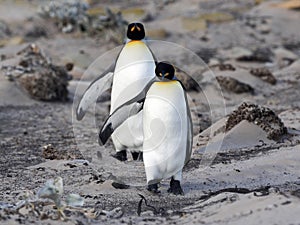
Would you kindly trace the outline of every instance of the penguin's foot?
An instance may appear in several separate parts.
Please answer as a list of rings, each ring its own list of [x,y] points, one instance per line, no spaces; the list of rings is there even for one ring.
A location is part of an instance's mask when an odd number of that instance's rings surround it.
[[[147,190],[151,192],[157,194],[161,192],[158,190],[158,183],[154,184],[152,184],[148,185]]]
[[[181,187],[180,182],[181,181],[176,180],[175,181],[172,177],[170,183],[170,188],[168,190],[169,193],[173,193],[175,195],[184,195],[184,193]]]
[[[126,150],[123,150],[118,152],[114,155],[112,155],[112,156],[120,161],[126,161],[127,159],[127,154]]]
[[[134,160],[143,161],[143,153],[141,152],[132,152],[133,161]]]

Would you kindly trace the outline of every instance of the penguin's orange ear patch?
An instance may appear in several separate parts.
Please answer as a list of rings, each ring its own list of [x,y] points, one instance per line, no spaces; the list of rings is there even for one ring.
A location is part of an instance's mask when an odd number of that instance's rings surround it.
[[[131,29],[131,33],[132,32],[135,30],[135,26],[134,25]]]

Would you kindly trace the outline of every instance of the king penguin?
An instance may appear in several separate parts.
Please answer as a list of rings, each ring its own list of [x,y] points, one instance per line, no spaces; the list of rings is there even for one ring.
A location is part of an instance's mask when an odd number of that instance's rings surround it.
[[[184,193],[181,187],[182,171],[183,167],[190,159],[192,152],[192,126],[191,115],[187,100],[185,90],[181,82],[176,79],[174,67],[170,64],[165,62],[161,62],[157,64],[155,71],[157,79],[145,88],[140,94],[117,109],[106,121],[99,134],[100,142],[105,143],[108,138],[111,134],[122,122],[115,119],[124,120],[129,115],[136,113],[142,112],[143,118],[143,157],[147,181],[148,190],[155,193],[159,192],[158,187],[161,180],[171,178],[169,192],[178,195]],[[139,102],[144,104],[136,104]]]
[[[112,86],[111,95],[111,101],[110,114],[126,102],[134,97],[140,90],[145,88],[155,77],[155,71],[156,61],[153,54],[144,41],[145,35],[144,26],[140,23],[132,23],[128,25],[127,34],[128,41],[123,47],[114,63],[88,87],[80,101],[76,111],[77,119],[81,120],[84,116],[88,107],[95,102],[101,94]],[[143,141],[142,130],[142,111],[136,114],[131,116],[118,127],[113,134],[112,138],[116,151],[115,158],[122,161],[127,160],[127,150],[131,151],[134,159],[136,159],[142,148]]]

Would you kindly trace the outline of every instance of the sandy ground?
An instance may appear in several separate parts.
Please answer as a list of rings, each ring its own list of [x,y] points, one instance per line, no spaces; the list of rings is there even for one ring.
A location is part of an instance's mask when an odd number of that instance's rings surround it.
[[[0,66],[15,65],[18,61],[17,53],[31,42],[37,43],[54,64],[63,65],[73,62],[72,79],[68,87],[70,100],[66,102],[46,102],[34,100],[28,96],[16,81],[8,81],[4,71],[0,69],[0,168],[1,174],[0,197],[0,224],[199,224],[300,224],[300,100],[300,33],[299,1],[225,1],[215,0],[169,1],[149,3],[145,1],[118,1],[98,3],[88,1],[93,9],[102,13],[106,5],[114,11],[121,10],[126,21],[142,20],[151,39],[173,42],[199,55],[209,66],[210,70],[203,66],[186,50],[180,53],[177,48],[164,45],[169,51],[160,51],[154,42],[153,49],[160,59],[168,59],[183,67],[187,67],[192,71],[199,69],[201,91],[188,91],[194,126],[194,155],[184,169],[182,186],[186,195],[178,196],[168,194],[168,179],[161,183],[161,193],[156,195],[147,192],[143,163],[130,159],[121,163],[111,156],[114,152],[111,140],[103,148],[97,144],[97,124],[101,124],[108,114],[110,94],[106,93],[95,106],[96,111],[91,110],[83,121],[79,122],[72,117],[78,99],[97,73],[109,65],[115,53],[98,58],[119,44],[103,35],[91,36],[81,32],[62,33],[50,19],[46,20],[37,15],[38,5],[46,1],[10,1],[0,0],[0,21],[8,25],[10,32],[2,32],[0,38]],[[234,125],[231,130],[225,131],[226,122],[230,114],[240,106],[244,101],[270,108],[283,121],[288,133],[273,141],[262,127],[271,126],[271,131],[277,128],[272,121],[262,117],[262,124],[243,121]],[[64,209],[64,218],[58,218],[54,204],[36,198],[36,194],[47,180],[61,176],[64,183],[63,200],[70,193],[77,193],[85,200],[84,206]],[[46,27],[46,36],[30,36],[27,32],[38,27]],[[25,200],[26,204],[18,209],[18,204]],[[270,73],[260,72],[267,68]],[[147,202],[141,201],[141,194]],[[96,65],[89,67],[96,60]],[[220,77],[218,83],[215,76]]]

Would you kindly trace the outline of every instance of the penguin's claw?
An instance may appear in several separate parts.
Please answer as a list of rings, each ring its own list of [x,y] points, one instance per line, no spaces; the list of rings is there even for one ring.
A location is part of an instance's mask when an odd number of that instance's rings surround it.
[[[120,161],[127,161],[127,154],[126,150],[123,150],[118,152],[114,155],[112,155],[113,157]]]
[[[170,182],[170,188],[168,190],[169,193],[173,193],[175,195],[184,195],[184,193],[181,187],[180,182],[181,181],[175,180],[172,178]]]
[[[158,189],[158,184],[156,183],[157,184],[152,184],[148,185],[147,190],[155,194],[161,193],[160,192]]]

